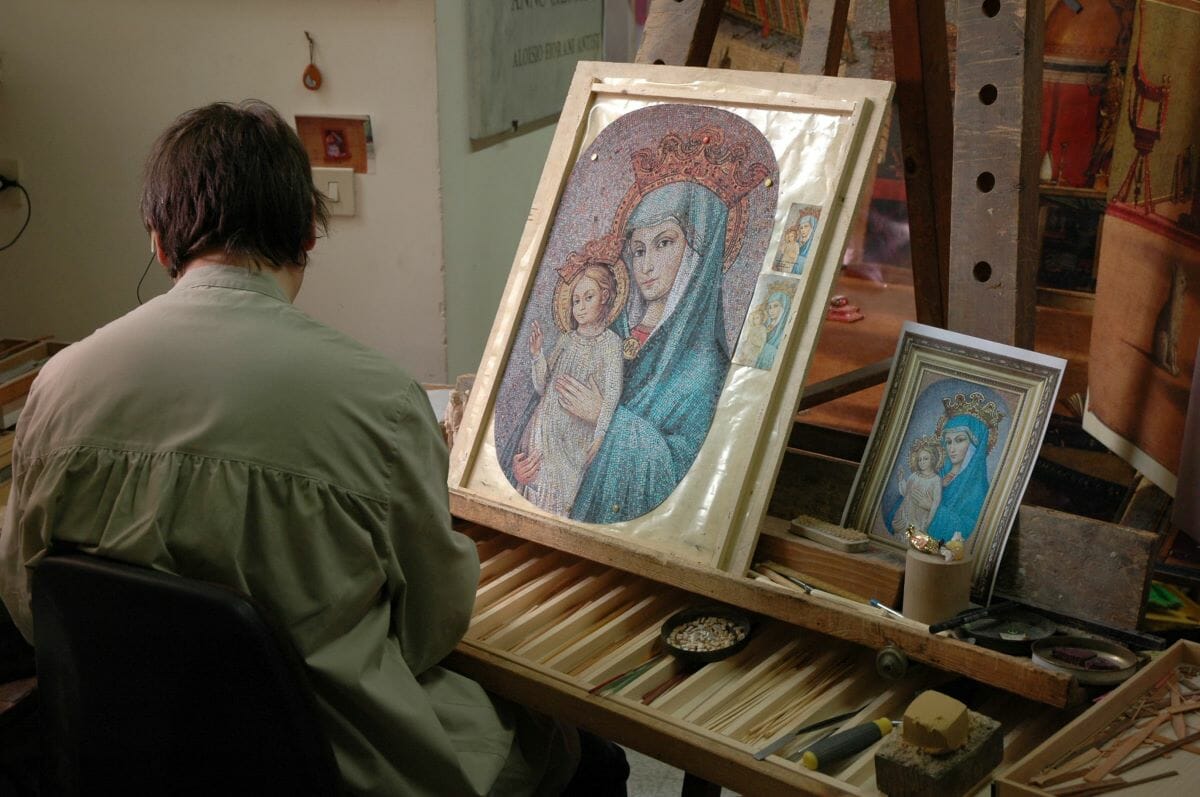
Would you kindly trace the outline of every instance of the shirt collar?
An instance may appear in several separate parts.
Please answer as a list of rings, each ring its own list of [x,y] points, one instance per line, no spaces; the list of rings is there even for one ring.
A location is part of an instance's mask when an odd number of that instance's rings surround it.
[[[286,303],[288,299],[279,283],[266,271],[266,267],[245,267],[216,264],[205,264],[191,267],[176,281],[171,290],[183,290],[196,287],[218,287],[255,292],[277,299]]]

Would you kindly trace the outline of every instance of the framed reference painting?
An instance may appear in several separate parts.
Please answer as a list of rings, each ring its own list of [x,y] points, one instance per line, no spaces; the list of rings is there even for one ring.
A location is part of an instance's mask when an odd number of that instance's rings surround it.
[[[576,73],[451,457],[451,492],[639,547],[652,549],[693,563],[740,571],[748,566],[849,228],[868,170],[892,86],[883,82],[655,66],[582,63]]]
[[[972,599],[984,603],[989,598],[1002,552],[1039,451],[1067,361],[1061,359],[907,321],[901,333],[884,397],[843,517],[843,525],[866,532],[877,542],[901,549],[908,547],[905,532],[909,525],[945,543],[958,535],[964,540],[966,556],[973,557]]]

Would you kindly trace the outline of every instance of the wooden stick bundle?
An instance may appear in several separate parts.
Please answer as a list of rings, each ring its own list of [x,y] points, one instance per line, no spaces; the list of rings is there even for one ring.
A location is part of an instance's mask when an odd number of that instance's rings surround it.
[[[1044,789],[1080,779],[1077,783],[1050,792],[1061,797],[1085,797],[1160,779],[1179,773],[1158,774],[1135,782],[1126,782],[1120,775],[1178,750],[1200,755],[1200,732],[1193,732],[1190,722],[1200,711],[1200,666],[1181,663],[1161,678],[1133,704],[1086,741],[1064,755],[1028,782]],[[1135,752],[1144,745],[1150,745],[1152,749],[1135,756]],[[1170,727],[1170,734],[1162,731]]]

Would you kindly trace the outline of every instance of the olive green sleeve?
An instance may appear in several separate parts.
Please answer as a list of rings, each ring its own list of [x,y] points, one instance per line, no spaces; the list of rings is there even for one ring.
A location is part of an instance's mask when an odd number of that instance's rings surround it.
[[[479,574],[478,556],[472,540],[451,529],[447,487],[448,453],[425,392],[414,381],[405,394],[406,409],[401,415],[396,456],[391,475],[388,532],[404,583],[399,589],[393,589],[393,625],[400,639],[402,652],[413,673],[420,674],[448,654],[462,637],[470,621]]]

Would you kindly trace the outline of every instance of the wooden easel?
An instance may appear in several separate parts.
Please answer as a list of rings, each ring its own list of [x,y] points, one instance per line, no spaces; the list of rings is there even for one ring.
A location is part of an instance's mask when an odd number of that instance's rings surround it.
[[[1037,226],[1043,0],[983,0],[959,5],[956,69],[957,88],[951,112],[944,5],[913,0],[890,0],[897,101],[903,143],[917,321],[1025,348],[1033,348],[1038,232]],[[724,2],[720,0],[653,0],[637,62],[707,64]],[[1072,543],[1104,538],[1117,557],[1133,563],[1147,558],[1153,536],[1131,528],[1023,506],[1006,558],[1036,557],[1047,542],[1034,532],[1059,525]],[[808,21],[799,59],[801,70],[836,75],[846,24],[848,0],[808,0]],[[805,388],[800,410],[885,382],[890,362],[882,361]],[[1138,595],[1138,584],[1129,583],[1122,591],[1122,599]],[[1117,618],[1116,606],[1106,616]]]
[[[890,0],[899,117],[902,135],[917,321],[1014,345],[1033,346],[1037,233],[1038,149],[1042,46],[1042,0],[988,0],[960,5],[956,54],[958,91],[951,114],[948,55],[943,4],[908,0]],[[636,62],[700,66],[707,65],[725,0],[653,0]],[[801,71],[836,76],[846,24],[848,0],[809,0],[807,24],[799,58]],[[883,381],[878,365],[868,373],[855,372],[837,380],[838,395],[845,395],[847,382],[859,388]],[[807,392],[809,405],[824,392],[822,384]],[[951,225],[950,206],[954,206],[957,221]]]

